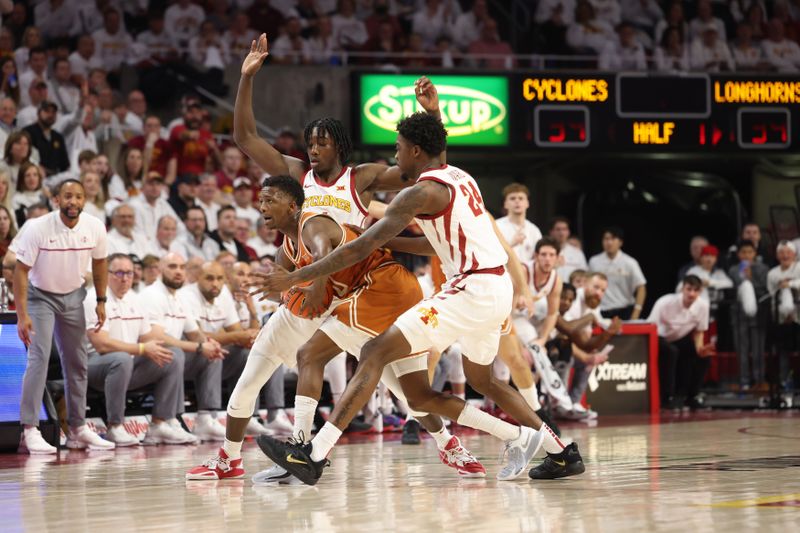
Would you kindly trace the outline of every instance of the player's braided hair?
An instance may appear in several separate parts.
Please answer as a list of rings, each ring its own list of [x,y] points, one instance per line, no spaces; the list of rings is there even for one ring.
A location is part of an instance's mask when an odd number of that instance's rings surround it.
[[[343,124],[337,119],[329,117],[312,120],[305,128],[303,136],[305,144],[309,144],[312,132],[316,127],[318,136],[324,134],[332,139],[338,152],[341,164],[345,165],[348,161],[352,151],[352,140],[345,130]]]
[[[276,175],[265,178],[262,183],[262,188],[273,187],[279,190],[293,199],[298,207],[303,205],[305,198],[303,187],[297,180],[287,175]]]
[[[433,156],[437,156],[445,150],[447,133],[441,121],[432,115],[422,112],[417,112],[403,119],[398,123],[396,128],[399,134],[414,145],[418,145],[427,154]]]

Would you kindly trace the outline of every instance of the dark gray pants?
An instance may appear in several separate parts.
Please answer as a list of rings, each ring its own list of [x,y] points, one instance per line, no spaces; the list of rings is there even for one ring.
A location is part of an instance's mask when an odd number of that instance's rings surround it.
[[[173,360],[162,367],[157,366],[153,361],[143,356],[134,357],[127,353],[115,352],[100,355],[93,351],[89,356],[88,371],[89,385],[94,389],[105,392],[107,424],[120,424],[124,422],[124,417],[127,391],[137,389],[155,382],[154,405],[152,411],[152,417],[167,420],[175,418],[184,370],[184,353],[180,350],[173,350]]]
[[[65,385],[64,393],[66,401],[68,426],[75,428],[85,425],[87,375],[86,326],[83,304],[86,294],[84,287],[63,295],[43,291],[29,284],[28,291],[28,310],[33,326],[33,333],[28,351],[27,366],[23,377],[22,394],[20,409],[20,420],[23,425],[38,426],[40,409],[43,398],[52,343],[55,339],[60,358]]]
[[[221,409],[221,390],[223,367],[223,361],[219,360],[210,361],[205,357],[189,351],[185,355],[184,378],[194,380],[197,399],[197,409],[201,411],[215,411]],[[178,414],[184,413],[184,383],[182,379],[178,396]],[[178,348],[169,348],[174,351],[183,351]]]

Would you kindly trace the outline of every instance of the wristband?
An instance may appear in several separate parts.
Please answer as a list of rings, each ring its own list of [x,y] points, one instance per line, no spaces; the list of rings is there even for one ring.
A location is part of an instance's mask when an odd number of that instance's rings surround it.
[[[99,303],[103,303],[107,302],[107,297],[105,296],[101,296],[103,297],[98,296],[96,299],[96,302]]]
[[[145,349],[144,343],[139,343],[138,346],[138,351],[140,356],[144,354],[144,347]]]
[[[640,304],[636,304],[634,307],[635,310],[640,310],[644,307]]]
[[[202,342],[198,342],[198,344],[196,352],[198,355],[202,355],[203,350],[202,346]]]

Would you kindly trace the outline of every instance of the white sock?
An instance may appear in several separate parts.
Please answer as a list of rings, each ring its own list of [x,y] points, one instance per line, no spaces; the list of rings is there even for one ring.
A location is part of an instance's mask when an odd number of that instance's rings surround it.
[[[443,423],[441,430],[437,432],[429,432],[435,441],[439,450],[444,450],[445,448],[452,438],[452,436],[448,430]]]
[[[322,460],[327,457],[340,437],[343,432],[330,422],[326,422],[325,424],[312,441],[312,445],[311,460],[317,462]]]
[[[465,393],[463,392],[459,393],[455,393],[453,394],[454,396],[463,400],[465,400]]]
[[[523,397],[530,407],[535,411],[541,410],[541,405],[538,399],[538,394],[537,389],[535,384],[527,389],[519,388],[519,392]]]
[[[543,423],[540,429],[544,436],[543,444],[542,445],[547,453],[557,454],[562,452],[564,450],[565,446],[547,424]]]
[[[302,440],[306,442],[310,440],[314,417],[315,412],[319,401],[312,398],[299,395],[295,397],[295,403],[293,436],[297,441]],[[299,437],[302,433],[303,438]]]
[[[474,428],[488,433],[504,441],[508,441],[516,439],[520,434],[520,428],[503,421],[484,412],[468,404],[467,403],[459,416],[457,422],[462,425]]]
[[[224,441],[222,448],[226,454],[231,460],[238,459],[241,457],[241,450],[243,441],[237,442],[231,441],[226,438]]]

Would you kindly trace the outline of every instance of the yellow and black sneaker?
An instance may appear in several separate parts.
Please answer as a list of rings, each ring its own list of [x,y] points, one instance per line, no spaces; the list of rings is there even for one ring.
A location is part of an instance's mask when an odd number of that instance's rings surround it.
[[[278,465],[307,485],[315,485],[321,477],[323,469],[331,463],[326,459],[314,462],[311,458],[312,444],[297,442],[291,439],[287,442],[283,442],[268,436],[263,435],[256,438],[257,444],[264,453]]]
[[[578,450],[576,443],[572,443],[565,447],[563,451],[557,454],[553,454],[549,453],[542,463],[528,472],[531,479],[556,479],[580,474],[584,472],[585,468]]]

